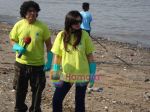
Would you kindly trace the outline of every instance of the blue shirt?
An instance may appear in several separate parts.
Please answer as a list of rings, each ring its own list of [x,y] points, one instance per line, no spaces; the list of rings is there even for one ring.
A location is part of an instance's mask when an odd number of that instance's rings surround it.
[[[82,21],[81,28],[85,30],[91,30],[90,22],[92,21],[92,17],[90,13],[91,12],[85,11],[81,11],[80,13],[82,16],[83,20]]]

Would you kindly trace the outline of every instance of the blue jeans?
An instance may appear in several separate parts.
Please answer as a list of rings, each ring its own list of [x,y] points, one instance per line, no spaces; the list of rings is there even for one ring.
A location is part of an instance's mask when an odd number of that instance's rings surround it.
[[[64,98],[72,86],[71,84],[67,82],[63,82],[63,85],[60,87],[56,87],[56,88],[53,98],[53,112],[62,112],[62,105]],[[87,85],[83,86],[76,86],[75,101],[75,112],[85,112],[85,96]]]
[[[15,64],[15,75],[13,83],[13,88],[16,90],[15,95],[16,96],[15,99],[16,99],[15,110],[13,111],[18,112],[26,112],[27,110],[28,109],[26,104],[25,103],[26,96],[28,89],[28,83],[30,80],[30,84],[32,93],[32,102],[31,106],[29,110],[29,112],[41,112],[40,103],[41,105],[41,98],[43,90],[45,87],[46,80],[45,76],[45,72],[43,70],[43,66],[34,66],[24,65],[17,62]]]

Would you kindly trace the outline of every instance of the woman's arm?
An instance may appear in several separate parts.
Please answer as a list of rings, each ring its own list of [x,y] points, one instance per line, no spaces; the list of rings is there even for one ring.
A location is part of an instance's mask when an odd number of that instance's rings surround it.
[[[89,64],[90,78],[89,82],[90,80],[90,88],[92,88],[94,84],[95,80],[95,77],[96,73],[95,75],[96,71],[96,63],[94,59],[94,57],[92,53],[91,52],[88,56],[87,54],[87,57]]]
[[[87,55],[88,62],[91,63],[89,62],[94,62],[94,57],[92,53],[91,53]]]
[[[58,55],[54,55],[53,64],[59,64],[60,66],[61,62],[62,57]]]

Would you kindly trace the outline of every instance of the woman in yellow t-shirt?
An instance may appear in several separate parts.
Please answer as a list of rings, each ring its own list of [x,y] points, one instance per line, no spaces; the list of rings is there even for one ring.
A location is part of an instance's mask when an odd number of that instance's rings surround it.
[[[82,17],[78,11],[71,11],[66,15],[65,22],[65,26],[64,31],[59,32],[54,42],[53,46],[51,50],[54,53],[53,70],[52,80],[56,88],[53,98],[53,112],[62,112],[62,103],[64,98],[74,83],[76,84],[76,88],[75,103],[76,106],[75,109],[76,112],[85,112],[85,95],[88,82],[90,81],[90,87],[92,87],[94,83],[94,76],[96,69],[96,64],[94,61],[92,53],[94,50],[94,46],[87,32],[82,30],[80,27],[80,25],[82,21]],[[59,75],[60,71],[60,64],[62,67],[62,72],[61,76],[54,76],[55,74]],[[53,81],[55,80],[53,79],[59,79],[57,80]]]

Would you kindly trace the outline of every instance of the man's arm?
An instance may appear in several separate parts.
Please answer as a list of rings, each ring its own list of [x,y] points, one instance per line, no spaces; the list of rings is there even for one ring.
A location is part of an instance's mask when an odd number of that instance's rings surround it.
[[[16,43],[18,43],[12,39],[10,39],[10,43],[12,46]]]
[[[52,47],[51,38],[50,38],[45,41],[47,52],[51,52],[50,51]]]
[[[23,54],[26,50],[26,49],[18,44],[15,40],[11,39],[10,40],[10,44],[12,45],[12,49],[15,53],[17,51],[19,53]]]
[[[52,47],[51,40],[50,38],[45,41],[47,53],[47,62],[44,66],[44,70],[43,68],[44,71],[48,71],[52,68],[51,67],[53,56],[52,52],[50,51]]]

